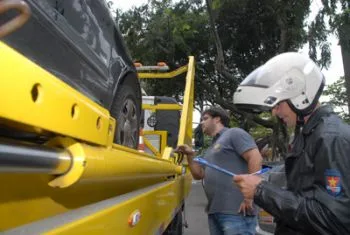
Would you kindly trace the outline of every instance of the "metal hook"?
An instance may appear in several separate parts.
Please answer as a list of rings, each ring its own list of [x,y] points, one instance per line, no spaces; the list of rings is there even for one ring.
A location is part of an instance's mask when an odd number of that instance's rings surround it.
[[[20,12],[19,15],[14,18],[6,23],[0,26],[0,38],[1,38],[11,33],[19,28],[24,25],[29,18],[31,14],[31,12],[30,8],[27,4],[27,3],[21,0],[0,0],[0,14],[1,14],[12,9],[18,10]]]

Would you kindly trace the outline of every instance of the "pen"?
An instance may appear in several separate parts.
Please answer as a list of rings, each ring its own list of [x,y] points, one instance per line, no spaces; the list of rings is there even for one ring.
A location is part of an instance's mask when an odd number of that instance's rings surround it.
[[[267,167],[266,168],[262,168],[262,169],[253,173],[250,174],[252,175],[260,175],[265,173],[271,169]]]

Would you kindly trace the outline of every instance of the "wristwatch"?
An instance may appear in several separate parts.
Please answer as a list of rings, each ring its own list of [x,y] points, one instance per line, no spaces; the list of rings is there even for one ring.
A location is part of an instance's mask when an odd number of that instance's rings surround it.
[[[259,197],[261,195],[264,185],[266,181],[262,179],[261,181],[256,187],[254,195],[254,199],[256,197]]]

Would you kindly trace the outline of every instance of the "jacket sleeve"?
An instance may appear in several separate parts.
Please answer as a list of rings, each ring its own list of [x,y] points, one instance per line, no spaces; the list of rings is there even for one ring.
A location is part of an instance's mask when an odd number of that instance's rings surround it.
[[[254,197],[254,202],[259,206],[275,217],[279,221],[294,230],[301,230],[301,231],[314,234],[315,232],[329,234],[335,233],[336,234],[347,234],[346,230],[343,227],[329,209],[322,204],[315,200],[306,198],[289,191],[280,188],[265,181],[263,181],[258,187]]]

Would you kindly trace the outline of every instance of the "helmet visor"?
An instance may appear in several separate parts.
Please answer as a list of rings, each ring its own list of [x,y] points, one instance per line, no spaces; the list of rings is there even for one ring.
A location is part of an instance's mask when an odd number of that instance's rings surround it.
[[[261,78],[263,78],[266,71],[264,70],[264,66],[260,66],[252,72],[241,82],[240,86],[249,86],[258,87],[267,88],[271,85],[266,82],[266,79],[264,83],[264,79]]]

